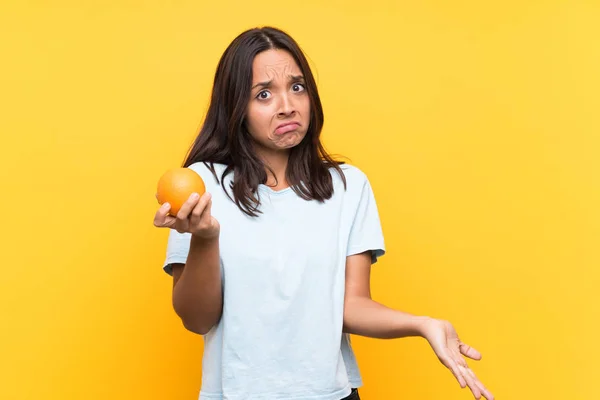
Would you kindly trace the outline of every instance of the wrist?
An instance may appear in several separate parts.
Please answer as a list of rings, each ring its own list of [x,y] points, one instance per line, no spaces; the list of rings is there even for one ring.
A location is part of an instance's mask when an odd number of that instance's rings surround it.
[[[219,265],[219,237],[209,238],[200,237],[192,235],[190,245],[187,261],[187,264],[199,266],[214,265]]]
[[[421,331],[420,336],[430,342],[436,333],[439,332],[439,328],[443,323],[443,321],[438,319],[427,317],[422,321],[420,328]]]
[[[218,243],[219,238],[219,234],[217,234],[213,236],[206,237],[197,235],[192,233],[190,243],[190,247],[195,248],[202,248],[209,247],[217,243]]]
[[[436,320],[428,316],[414,316],[413,327],[415,335],[423,338],[427,340],[430,336],[429,331],[430,333],[432,323]]]
[[[396,311],[396,322],[393,329],[394,333],[394,337],[426,337],[426,333],[428,332],[428,325],[431,318],[426,316],[413,315],[409,313]]]

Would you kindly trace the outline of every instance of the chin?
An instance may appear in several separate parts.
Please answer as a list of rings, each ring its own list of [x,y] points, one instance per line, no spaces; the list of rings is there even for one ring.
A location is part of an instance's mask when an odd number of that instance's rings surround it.
[[[272,149],[275,151],[282,152],[286,152],[297,146],[299,143],[298,144],[294,144],[285,146],[277,146],[274,148]]]
[[[305,136],[301,137],[287,138],[282,138],[282,140],[278,143],[274,143],[274,149],[284,150],[288,150],[292,148],[297,146],[304,140]]]

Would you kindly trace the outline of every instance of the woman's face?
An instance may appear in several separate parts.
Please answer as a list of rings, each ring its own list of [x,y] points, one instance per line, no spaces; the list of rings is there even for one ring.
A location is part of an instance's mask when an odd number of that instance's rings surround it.
[[[291,54],[284,50],[267,50],[257,55],[253,62],[253,75],[251,95],[247,110],[246,126],[257,146],[259,152],[287,151],[300,143],[306,134],[310,120],[310,100],[305,88],[304,78],[299,67],[296,63]]]

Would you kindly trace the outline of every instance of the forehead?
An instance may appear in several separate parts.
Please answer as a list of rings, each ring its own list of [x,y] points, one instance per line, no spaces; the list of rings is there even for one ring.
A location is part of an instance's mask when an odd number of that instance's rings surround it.
[[[267,79],[268,80],[281,77],[284,78],[290,75],[301,75],[301,70],[290,53],[284,50],[275,49],[271,49],[260,53],[256,56],[253,62],[253,81],[257,82]]]

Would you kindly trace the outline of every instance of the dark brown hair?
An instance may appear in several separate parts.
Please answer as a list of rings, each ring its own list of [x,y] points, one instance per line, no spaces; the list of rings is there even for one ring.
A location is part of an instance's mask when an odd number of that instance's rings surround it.
[[[292,56],[302,72],[310,102],[310,121],[306,136],[299,144],[291,149],[285,177],[295,193],[307,200],[325,201],[333,195],[333,183],[329,169],[334,167],[346,185],[345,177],[339,165],[344,162],[334,160],[325,150],[320,140],[324,119],[323,111],[316,84],[308,63],[299,45],[287,33],[272,27],[248,29],[235,38],[224,52],[218,64],[214,80],[209,108],[204,122],[182,165],[187,167],[196,162],[204,162],[211,170],[218,182],[213,163],[225,164],[226,168],[221,178],[221,185],[229,197],[229,193],[224,185],[224,179],[227,174],[234,172],[234,178],[230,188],[233,194],[232,199],[243,212],[250,216],[258,216],[259,210],[258,185],[266,183],[267,177],[264,164],[255,154],[252,139],[245,126],[246,110],[251,97],[251,89],[253,73],[252,68],[254,59],[259,53],[272,49],[287,50]]]

